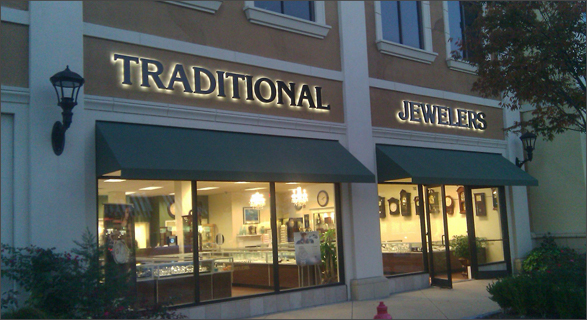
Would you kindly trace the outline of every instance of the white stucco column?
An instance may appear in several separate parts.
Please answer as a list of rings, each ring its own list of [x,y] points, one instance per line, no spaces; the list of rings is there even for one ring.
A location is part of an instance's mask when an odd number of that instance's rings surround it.
[[[64,250],[75,246],[72,240],[79,240],[86,227],[86,184],[85,143],[86,137],[84,125],[83,88],[78,99],[79,103],[73,110],[73,118],[71,126],[67,132],[64,151],[61,156],[54,155],[51,144],[51,133],[54,122],[62,120],[61,109],[57,105],[57,98],[49,78],[56,73],[62,71],[69,65],[71,70],[83,76],[83,21],[82,2],[42,1],[30,1],[29,6],[30,18],[29,39],[30,53],[29,60],[30,72],[29,76],[30,98],[29,122],[30,192],[30,234],[32,244]]]
[[[347,149],[372,172],[376,172],[375,147],[372,135],[369,84],[365,12],[364,1],[340,1],[339,6],[339,17],[341,44],[342,70],[344,75],[343,92],[345,119],[347,130]],[[389,295],[389,285],[387,279],[383,276],[380,230],[377,200],[377,186],[375,181],[371,183],[355,183],[348,185],[348,194],[350,198],[350,210],[351,234],[344,234],[345,246],[351,246],[351,257],[346,259],[347,266],[351,264],[346,270],[350,271],[351,296],[352,300],[362,300],[383,297]]]
[[[530,223],[528,199],[527,187],[522,186],[506,187],[508,203],[508,219],[510,238],[510,245],[514,267],[514,272],[519,267],[520,259],[523,259],[528,252],[532,249],[532,241]],[[518,135],[510,133],[506,138],[508,144],[508,148],[506,158],[515,163],[516,157],[523,161],[524,157],[522,143]],[[513,125],[515,121],[520,121],[520,112],[504,109],[504,126],[508,127]]]

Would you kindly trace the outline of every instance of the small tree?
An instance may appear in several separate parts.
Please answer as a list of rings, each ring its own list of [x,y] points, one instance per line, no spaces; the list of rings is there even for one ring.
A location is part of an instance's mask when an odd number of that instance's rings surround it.
[[[477,17],[470,27],[465,30],[467,42],[459,41],[460,51],[473,53],[466,57],[470,63],[477,66],[479,78],[474,82],[472,90],[478,92],[485,97],[509,97],[500,103],[502,107],[515,110],[527,103],[533,107],[532,118],[518,122],[505,130],[518,132],[527,128],[546,139],[552,140],[556,134],[571,130],[586,133],[586,85],[585,81],[586,43],[585,1],[542,1],[538,2],[516,1],[495,2],[483,1],[466,6],[467,10],[472,10]],[[453,58],[460,58],[459,51],[454,51]]]

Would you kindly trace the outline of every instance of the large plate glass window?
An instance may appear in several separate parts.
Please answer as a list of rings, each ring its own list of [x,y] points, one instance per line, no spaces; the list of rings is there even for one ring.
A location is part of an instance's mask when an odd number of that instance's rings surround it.
[[[424,49],[422,34],[420,1],[381,1],[382,29],[383,39],[394,42],[421,49]]]
[[[335,185],[331,183],[292,183],[275,183],[275,190],[278,254],[278,278],[280,290],[314,286],[325,284],[338,283],[340,279],[339,272],[338,242],[339,226],[336,207],[337,201],[335,189]]]
[[[199,209],[198,230],[200,269],[200,301],[243,296],[274,291],[272,277],[273,264],[271,243],[272,241],[270,193],[270,183],[264,182],[244,182],[197,181],[197,187],[198,209]]]
[[[133,281],[140,301],[151,303],[161,303],[186,304],[195,302],[195,291],[192,238],[193,234],[192,215],[192,190],[190,181],[132,180],[110,178],[98,180],[98,223],[99,243],[106,246],[104,259],[106,263],[114,263],[123,271],[134,273]]]
[[[380,229],[382,242],[381,246],[383,261],[383,266],[384,274],[388,276],[425,271],[423,252],[425,249],[422,242],[422,209],[420,206],[418,186],[405,184],[378,184],[379,203]]]

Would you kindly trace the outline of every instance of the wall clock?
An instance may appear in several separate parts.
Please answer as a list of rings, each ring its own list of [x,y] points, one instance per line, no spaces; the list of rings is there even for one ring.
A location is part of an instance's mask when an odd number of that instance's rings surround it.
[[[390,215],[396,215],[400,213],[400,203],[399,199],[393,198],[393,197],[388,200],[389,205],[389,209]]]
[[[404,190],[401,190],[400,195],[400,201],[401,215],[403,216],[407,216],[411,215],[411,204],[410,200],[411,194]]]
[[[414,199],[416,210],[416,215],[420,215],[420,200],[419,196],[415,196],[417,197],[414,197]]]
[[[328,204],[329,200],[329,196],[327,192],[324,190],[322,190],[318,192],[317,199],[318,204],[322,207],[324,207]]]
[[[175,219],[175,202],[171,202],[168,206],[167,209],[169,216],[173,219]]]
[[[454,212],[454,202],[451,196],[447,196],[446,195],[445,200],[447,211],[448,214],[453,214]]]
[[[457,189],[459,205],[459,209],[461,214],[466,214],[465,203],[465,197],[464,188],[465,187],[461,186]]]
[[[385,206],[385,198],[383,197],[379,197],[379,212],[380,218],[384,218],[386,217]]]

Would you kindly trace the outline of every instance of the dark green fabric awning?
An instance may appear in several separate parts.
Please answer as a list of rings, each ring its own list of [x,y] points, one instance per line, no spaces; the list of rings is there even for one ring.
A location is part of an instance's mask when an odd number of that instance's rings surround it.
[[[413,147],[382,145],[377,145],[376,150],[378,178],[378,182],[404,181],[419,184],[451,184],[481,186],[511,186],[515,185],[532,186],[538,186],[538,181],[506,159],[498,154],[436,149]]]
[[[97,175],[102,176],[120,170],[120,177],[128,179],[200,180],[217,181],[259,181],[340,182],[375,182],[375,176],[355,158],[337,141],[263,135],[134,124],[106,122],[96,122],[96,161]]]

